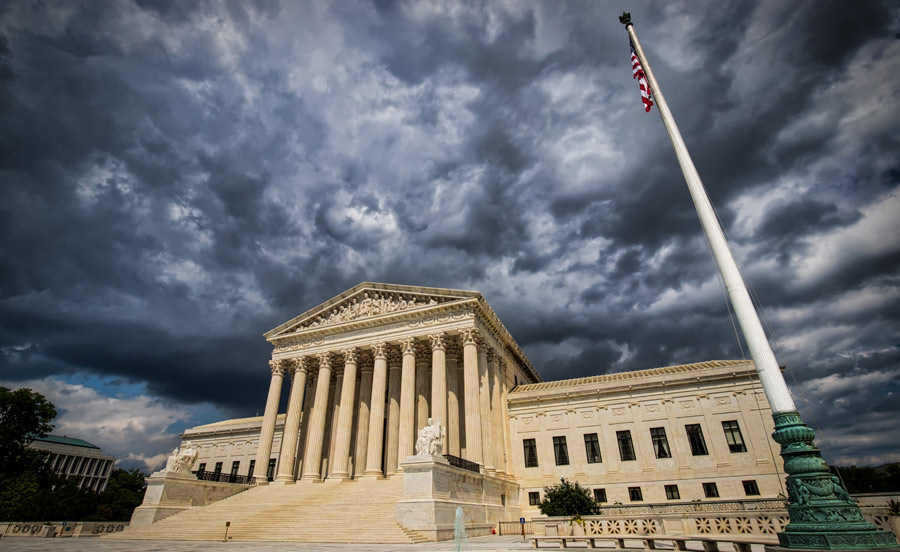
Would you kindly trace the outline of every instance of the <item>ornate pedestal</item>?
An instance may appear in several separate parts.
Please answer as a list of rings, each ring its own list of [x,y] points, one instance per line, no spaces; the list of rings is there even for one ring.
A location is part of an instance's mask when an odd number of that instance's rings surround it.
[[[774,413],[775,427],[773,439],[781,445],[781,454],[784,460],[790,502],[788,508],[790,521],[783,532],[778,534],[781,547],[767,547],[767,550],[789,549],[794,550],[879,550],[898,549],[897,539],[890,532],[878,530],[871,524],[865,521],[859,507],[851,498],[838,477],[831,474],[819,451],[813,444],[814,431],[805,425],[796,411]]]

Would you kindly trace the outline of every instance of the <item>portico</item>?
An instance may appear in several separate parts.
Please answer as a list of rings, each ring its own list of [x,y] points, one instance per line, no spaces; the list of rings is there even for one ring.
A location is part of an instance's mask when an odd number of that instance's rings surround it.
[[[289,380],[290,389],[274,480],[282,483],[390,477],[402,471],[400,463],[413,454],[416,434],[431,417],[447,428],[447,453],[482,465],[485,473],[509,478],[510,447],[505,396],[517,384],[543,381],[482,296],[477,292],[370,283],[364,283],[264,334],[274,348],[270,363],[271,377],[255,464],[262,469],[270,464],[282,386]],[[256,482],[267,484],[261,472]]]

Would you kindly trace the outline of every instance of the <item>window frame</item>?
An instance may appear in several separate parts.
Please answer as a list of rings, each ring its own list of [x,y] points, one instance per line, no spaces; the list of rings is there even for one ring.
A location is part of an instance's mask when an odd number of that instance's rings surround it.
[[[708,498],[720,498],[716,482],[703,482],[702,484],[705,497]]]
[[[742,484],[746,496],[760,496],[761,494],[756,480],[743,480]],[[750,487],[748,490],[748,486]]]
[[[555,461],[557,466],[565,466],[570,464],[567,448],[566,436],[553,436],[554,455]]]
[[[695,424],[685,424],[685,428],[691,452],[693,456],[708,456],[709,452],[704,437],[701,424],[697,423]]]
[[[232,464],[230,475],[234,476],[238,475],[240,466],[240,461],[233,461]]]
[[[528,493],[529,501],[529,505],[533,506],[537,506],[541,503],[540,492],[538,491],[530,491]]]
[[[622,430],[616,432],[617,436],[617,441],[620,454],[620,460],[624,462],[627,461],[636,461],[636,455],[630,430]],[[626,458],[626,449],[622,446],[627,442],[628,451],[630,454],[630,458]]]
[[[607,494],[605,488],[593,488],[593,494],[595,502],[600,503],[604,503],[608,502]]]
[[[650,432],[653,450],[657,459],[667,459],[672,458],[671,448],[668,443],[666,431],[664,427],[656,427],[650,428]],[[661,446],[663,451],[662,455],[660,454]]]
[[[602,456],[599,444],[599,438],[597,433],[588,433],[584,435],[585,449],[587,461],[588,464],[598,463],[602,463]]]
[[[532,438],[527,439],[523,439],[523,448],[524,456],[525,468],[534,468],[539,467],[538,455],[536,445],[536,439]],[[529,449],[533,455],[533,463],[529,463]]]
[[[251,459],[249,463],[248,472],[247,476],[249,477],[253,477],[255,468],[255,464],[256,460],[255,459]]]
[[[640,486],[636,486],[634,487],[628,487],[629,497],[630,502],[643,502],[642,490]]]
[[[222,473],[223,466],[223,462],[216,462],[215,465],[214,470],[214,474],[218,475]]]
[[[740,453],[747,452],[748,450],[737,420],[728,420],[726,421],[722,421],[723,430],[729,449],[731,453]]]
[[[677,484],[668,484],[664,486],[667,500],[680,500],[680,493]]]

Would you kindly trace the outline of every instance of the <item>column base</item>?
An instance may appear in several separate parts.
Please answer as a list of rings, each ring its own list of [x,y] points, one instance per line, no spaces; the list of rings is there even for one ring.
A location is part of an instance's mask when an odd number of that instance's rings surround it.
[[[279,484],[283,485],[288,484],[294,484],[297,482],[292,475],[280,475],[275,477],[274,484]]]
[[[320,483],[323,481],[320,475],[316,474],[317,475],[303,475],[299,481],[301,481],[313,483]]]
[[[783,531],[777,534],[780,548],[792,550],[890,550],[898,548],[897,538],[891,532],[878,530],[865,520],[858,505],[850,496],[840,479],[832,474],[814,444],[814,431],[805,425],[796,411],[774,413],[775,431],[771,437],[781,445],[781,454],[787,474],[786,483],[789,496],[788,510],[790,521]]]
[[[269,484],[270,483],[268,479],[266,478],[256,478],[255,483],[258,486],[264,486]]]
[[[325,483],[338,483],[342,482],[351,481],[349,474],[333,474],[324,480]]]

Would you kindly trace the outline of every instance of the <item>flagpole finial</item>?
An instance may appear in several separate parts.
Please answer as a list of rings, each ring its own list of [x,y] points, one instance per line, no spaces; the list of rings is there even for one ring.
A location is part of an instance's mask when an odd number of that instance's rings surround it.
[[[632,25],[631,17],[630,12],[623,12],[623,14],[619,17],[619,21],[627,27],[627,26]]]

